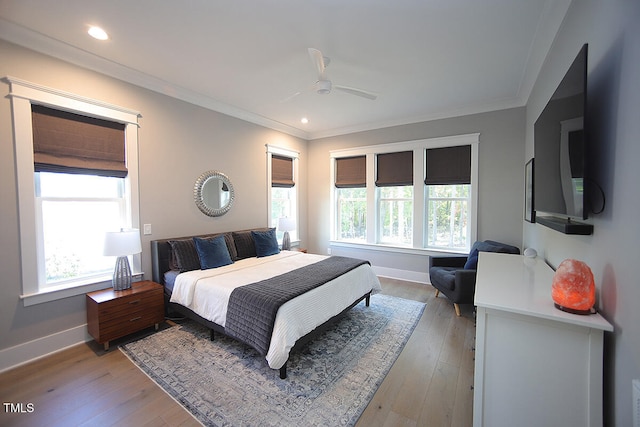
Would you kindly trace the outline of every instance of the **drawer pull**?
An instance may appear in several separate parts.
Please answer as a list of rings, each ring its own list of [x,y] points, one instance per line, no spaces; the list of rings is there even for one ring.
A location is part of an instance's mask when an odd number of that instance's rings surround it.
[[[130,319],[130,322],[136,321],[142,319],[142,316],[140,316]]]
[[[129,304],[137,304],[141,301],[139,300],[133,300],[135,301],[130,301]]]

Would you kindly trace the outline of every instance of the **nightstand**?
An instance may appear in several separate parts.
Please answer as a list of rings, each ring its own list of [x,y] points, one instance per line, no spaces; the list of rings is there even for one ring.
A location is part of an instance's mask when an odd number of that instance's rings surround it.
[[[162,285],[150,281],[132,282],[132,287],[126,290],[116,291],[110,288],[93,292],[86,294],[87,323],[90,335],[99,343],[104,345],[104,349],[108,350],[110,341],[152,326],[157,330],[159,323],[164,322],[164,301]]]

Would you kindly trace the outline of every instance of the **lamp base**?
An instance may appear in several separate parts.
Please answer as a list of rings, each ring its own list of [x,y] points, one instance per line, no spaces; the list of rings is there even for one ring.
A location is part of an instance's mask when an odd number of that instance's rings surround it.
[[[289,250],[291,249],[291,245],[290,236],[288,231],[285,231],[283,237],[282,246],[282,250]]]
[[[119,256],[116,261],[116,264],[113,275],[112,284],[114,290],[117,291],[129,289],[131,288],[132,279],[132,275],[129,263],[128,256]]]
[[[582,310],[574,309],[567,307],[565,307],[559,304],[554,302],[554,306],[559,310],[573,314],[582,315],[586,315],[595,314],[596,310],[593,308],[586,310]]]

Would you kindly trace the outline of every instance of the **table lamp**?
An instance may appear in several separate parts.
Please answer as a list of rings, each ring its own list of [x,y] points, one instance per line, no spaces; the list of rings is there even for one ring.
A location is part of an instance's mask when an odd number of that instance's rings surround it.
[[[291,244],[289,232],[295,230],[296,228],[295,220],[291,218],[285,218],[279,218],[278,223],[277,229],[284,232],[282,244],[282,250],[291,250]]]
[[[126,230],[122,229],[117,232],[108,232],[105,234],[104,251],[105,256],[117,256],[112,282],[113,289],[117,291],[123,290],[131,288],[132,276],[128,255],[136,254],[141,252],[141,244],[139,230],[135,229]]]
[[[586,263],[573,259],[565,259],[558,267],[554,275],[552,283],[552,297],[555,307],[563,311],[575,314],[591,314],[595,312],[593,309],[595,302],[595,283],[593,273]]]

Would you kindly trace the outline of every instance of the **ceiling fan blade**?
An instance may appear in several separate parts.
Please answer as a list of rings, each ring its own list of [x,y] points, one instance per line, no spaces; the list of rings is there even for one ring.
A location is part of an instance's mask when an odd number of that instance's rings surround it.
[[[303,89],[296,92],[284,99],[279,102],[283,103],[287,102],[300,95],[303,93],[311,91],[317,91],[317,87],[319,82],[316,82],[311,85]]]
[[[322,52],[316,49],[312,48],[308,48],[308,52],[312,62],[314,65],[318,73],[318,80],[325,80],[325,71],[326,67],[324,59]]]
[[[285,103],[291,100],[301,94],[303,92],[298,91],[287,97],[281,100],[280,103]]]
[[[365,98],[372,100],[376,100],[377,98],[377,94],[359,89],[354,88],[350,87],[337,85],[333,85],[333,88],[347,93]]]

